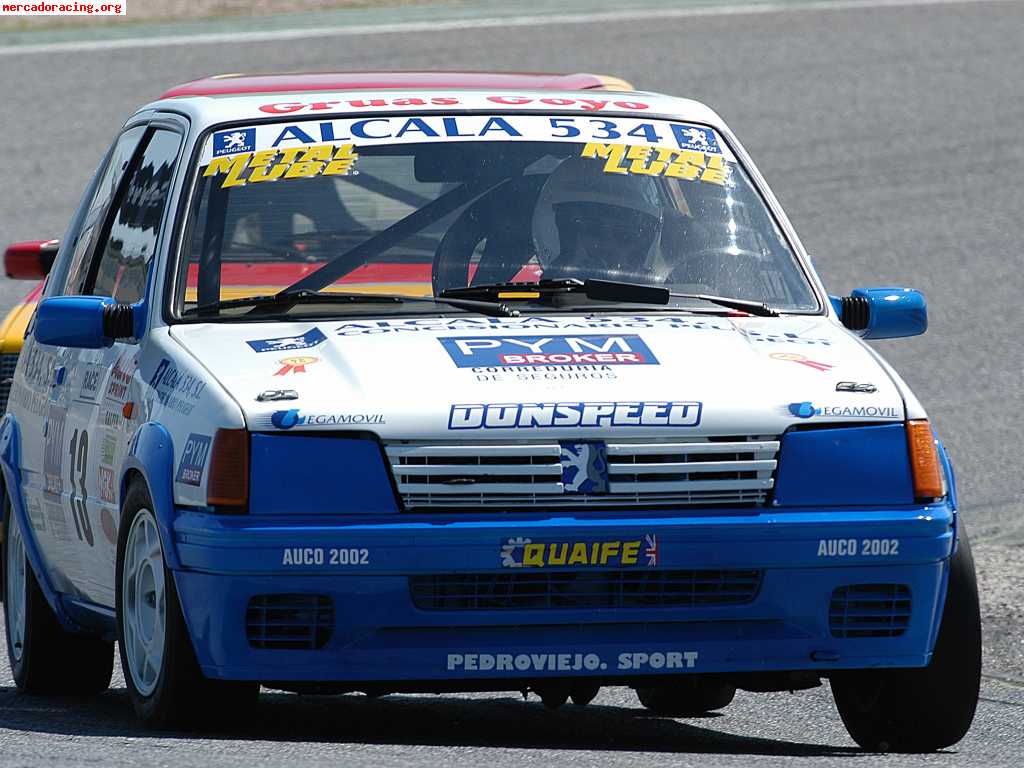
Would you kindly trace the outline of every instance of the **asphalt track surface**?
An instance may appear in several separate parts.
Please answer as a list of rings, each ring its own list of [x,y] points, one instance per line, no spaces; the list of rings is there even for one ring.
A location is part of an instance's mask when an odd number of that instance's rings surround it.
[[[238,728],[212,734],[151,736],[136,727],[119,673],[111,692],[88,702],[17,695],[0,649],[0,766],[105,765],[382,765],[649,765],[653,761],[679,766],[840,765],[1024,766],[1024,462],[1022,458],[1024,241],[1019,224],[1024,206],[1021,77],[1024,67],[1024,5],[978,3],[586,24],[273,42],[3,57],[0,61],[0,121],[7,144],[0,176],[0,236],[8,241],[60,235],[85,184],[117,128],[130,111],[173,83],[216,72],[380,68],[462,68],[602,71],[622,75],[644,88],[691,96],[711,104],[733,125],[787,209],[832,293],[863,285],[912,285],[929,296],[931,327],[924,337],[879,344],[926,405],[956,463],[963,512],[972,532],[982,588],[986,653],[982,698],[973,729],[959,745],[938,756],[863,756],[845,733],[826,686],[796,695],[743,693],[720,715],[679,721],[648,716],[627,689],[605,689],[593,705],[546,712],[534,696],[526,704],[514,696],[323,698],[264,693],[256,719]],[[0,280],[0,309],[6,310],[28,286]]]

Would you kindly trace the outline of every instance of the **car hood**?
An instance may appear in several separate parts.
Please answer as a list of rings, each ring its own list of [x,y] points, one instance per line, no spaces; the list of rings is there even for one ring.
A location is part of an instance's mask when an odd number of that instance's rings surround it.
[[[314,322],[181,324],[169,331],[228,391],[243,411],[249,430],[367,430],[391,439],[504,439],[542,433],[551,437],[608,434],[626,437],[697,435],[778,435],[794,423],[898,421],[904,419],[904,403],[896,386],[869,350],[843,328],[824,317],[728,318],[664,313],[645,315],[530,316],[504,319],[475,316],[331,320]]]

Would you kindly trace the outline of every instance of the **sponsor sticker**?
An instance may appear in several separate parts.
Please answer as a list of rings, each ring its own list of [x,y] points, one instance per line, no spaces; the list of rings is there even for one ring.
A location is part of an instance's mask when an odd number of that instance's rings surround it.
[[[803,355],[798,353],[778,352],[773,352],[768,356],[773,360],[794,362],[825,373],[835,367],[831,364],[812,360]]]
[[[627,568],[639,566],[653,567],[658,565],[658,543],[656,534],[645,534],[634,539],[618,539],[595,541],[568,540],[552,541],[536,541],[527,537],[511,537],[501,545],[500,552],[501,565],[505,568],[609,567],[614,568]]]
[[[817,557],[847,557],[858,556],[877,557],[899,556],[900,540],[892,538],[845,538],[843,539],[822,539],[818,542]]]
[[[281,564],[288,566],[358,566],[370,564],[370,551],[365,548],[334,548],[312,547],[289,547],[282,550]]]
[[[148,381],[161,405],[184,415],[191,413],[205,389],[206,383],[196,375],[180,370],[174,362],[167,358],[162,358],[155,371]]]
[[[667,177],[693,181],[697,180],[724,186],[729,175],[729,170],[721,154],[706,154],[711,150],[676,149],[633,144],[606,144],[591,141],[582,148],[581,157],[605,160],[602,172],[610,174],[624,174]]]
[[[252,152],[255,146],[256,128],[242,128],[225,131],[215,132],[213,136],[213,153],[214,157],[230,154]]]
[[[901,417],[900,411],[893,406],[816,406],[809,401],[790,403],[787,407],[789,414],[798,418],[807,419],[815,417],[831,417],[896,419]]]
[[[860,382],[841,381],[837,383],[835,388],[837,392],[849,392],[864,393],[868,394],[877,392],[877,388],[874,384],[867,382],[860,383]]]
[[[286,123],[278,122],[217,132],[204,147],[201,162],[206,176],[224,176],[224,187],[282,178],[354,173],[353,164],[361,147],[380,145],[467,143],[487,141],[518,142],[554,142],[609,147],[616,146],[639,153],[645,148],[652,147],[667,150],[638,165],[638,172],[650,175],[680,175],[682,170],[700,159],[701,173],[717,167],[722,160],[733,161],[733,155],[709,128],[688,123],[634,116],[584,114],[534,115],[504,113],[500,114],[414,115],[403,114],[333,118],[302,115],[302,119]],[[627,160],[627,164],[642,158],[636,154]],[[307,108],[300,103],[296,112]]]
[[[597,653],[448,653],[445,658],[445,669],[450,672],[574,672],[578,671],[593,672],[612,668],[621,671],[675,670],[692,669],[698,664],[699,652],[694,650],[662,651],[622,651],[609,657]]]
[[[587,332],[630,331],[659,328],[730,333],[738,333],[752,342],[772,344],[785,344],[815,346],[833,346],[829,338],[807,336],[791,331],[773,332],[739,327],[716,319],[679,316],[622,316],[616,315],[561,318],[529,316],[516,319],[473,317],[386,319],[350,321],[335,327],[333,332],[341,336],[348,336],[453,331],[473,332],[490,331],[513,333],[520,331],[546,332],[577,331]]]
[[[274,376],[283,376],[292,373],[306,373],[306,365],[311,365],[319,362],[319,358],[312,356],[295,356],[281,359],[278,362],[282,367],[275,372]]]
[[[268,114],[278,115],[302,112],[332,112],[378,108],[401,108],[463,105],[467,103],[461,96],[446,96],[383,98],[379,97],[344,100],[325,100],[310,102],[299,101],[279,102],[262,105],[257,109]],[[593,98],[533,97],[505,95],[485,96],[485,102],[507,106],[535,108],[539,105],[577,108],[585,112],[594,112],[604,110],[645,110],[650,108],[646,103],[628,100],[614,100]]]
[[[137,364],[136,353],[122,353],[117,359],[111,369],[105,393],[105,399],[118,404],[124,404],[128,398],[131,380]]]
[[[204,177],[223,176],[220,187],[228,188],[284,179],[310,178],[316,176],[342,176],[356,173],[354,165],[358,157],[351,144],[336,145],[321,144],[307,147],[290,147],[278,149],[266,149],[256,152],[248,151],[228,157],[214,157],[204,170]]]
[[[449,430],[480,429],[606,427],[696,427],[701,423],[702,403],[698,401],[632,401],[628,402],[558,402],[536,403],[458,404],[451,406],[448,426]]]
[[[438,339],[458,368],[467,368],[485,366],[550,366],[573,365],[658,365],[658,360],[638,334],[617,335],[537,336],[479,337],[454,337]]]
[[[318,328],[314,327],[303,334],[296,336],[256,340],[250,340],[246,342],[257,353],[271,352],[278,352],[292,350],[312,348],[317,346],[325,341],[326,337]]]
[[[44,459],[43,463],[44,479],[44,494],[49,497],[58,497],[63,491],[63,461],[65,450],[64,438],[67,414],[67,408],[57,404],[50,404],[44,425]]]
[[[101,385],[104,368],[100,364],[89,363],[84,367],[79,395],[79,399],[90,402],[95,402]]]
[[[382,413],[316,413],[308,414],[300,413],[300,409],[287,409],[273,412],[270,416],[257,417],[254,421],[261,428],[273,428],[285,430],[298,426],[358,426],[379,425],[387,423]]]
[[[103,507],[100,511],[101,528],[105,538],[111,546],[117,546],[117,536],[118,528],[113,516],[109,509]]]
[[[191,433],[186,440],[175,481],[194,486],[200,486],[206,463],[210,453],[211,441],[210,436],[195,433]]]
[[[98,479],[100,499],[104,502],[110,504],[116,503],[114,474],[113,467],[101,465],[98,468]]]

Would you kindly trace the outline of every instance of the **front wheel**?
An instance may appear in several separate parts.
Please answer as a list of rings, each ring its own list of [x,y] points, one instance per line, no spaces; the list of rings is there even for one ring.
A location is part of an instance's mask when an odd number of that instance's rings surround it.
[[[960,520],[958,549],[950,560],[948,586],[939,633],[930,664],[925,668],[845,672],[831,676],[831,685],[838,711],[851,737],[864,749],[873,751],[930,752],[953,745],[966,734],[972,722],[980,692],[982,646],[980,613],[974,565],[966,530]]]
[[[4,495],[4,509],[5,531],[2,555],[4,574],[4,613],[8,656],[15,684],[21,690],[32,693],[85,695],[103,692],[109,687],[113,665],[113,644],[94,637],[72,634],[63,628],[47,602],[27,559],[24,534],[13,514],[9,499]]]
[[[118,645],[128,691],[137,716],[149,727],[168,728],[182,726],[220,725],[226,713],[238,713],[239,705],[252,702],[258,696],[259,684],[213,681],[205,678],[200,670],[186,626],[172,574],[166,567],[156,519],[148,492],[141,482],[133,482],[126,493],[118,544],[116,594]]]

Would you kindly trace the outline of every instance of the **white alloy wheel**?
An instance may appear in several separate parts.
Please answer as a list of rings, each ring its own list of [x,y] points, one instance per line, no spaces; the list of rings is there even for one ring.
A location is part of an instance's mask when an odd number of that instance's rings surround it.
[[[23,537],[12,510],[8,510],[9,517],[7,529],[6,588],[7,622],[13,661],[20,661],[24,651],[26,623],[27,589],[27,565]]]
[[[140,695],[149,696],[156,688],[163,662],[166,615],[164,564],[161,545],[155,519],[150,510],[143,508],[134,517],[125,547],[122,588],[124,651],[134,686]]]

